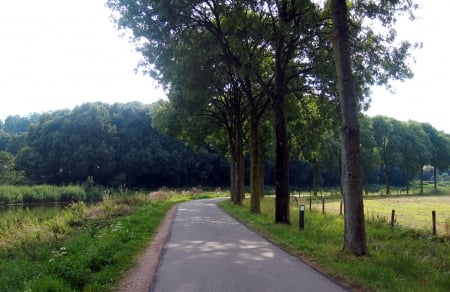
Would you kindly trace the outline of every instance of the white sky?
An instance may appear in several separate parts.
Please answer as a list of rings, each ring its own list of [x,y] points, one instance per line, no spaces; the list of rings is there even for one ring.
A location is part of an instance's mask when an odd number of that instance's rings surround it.
[[[395,92],[392,94],[380,88],[373,88],[371,107],[367,113],[370,117],[379,114],[405,121],[410,120],[429,123],[439,130],[450,133],[450,61],[449,54],[450,50],[448,37],[450,25],[448,21],[448,13],[450,9],[450,0],[415,0],[423,7],[416,14],[421,18],[414,22],[404,21],[398,24],[398,36],[404,39],[423,42],[423,49],[412,52],[417,62],[411,66],[415,75],[413,79],[395,83],[394,88]]]
[[[166,96],[150,78],[133,72],[140,58],[126,38],[119,37],[119,33],[109,19],[110,10],[104,6],[105,0],[0,0],[0,119],[4,120],[9,115],[26,115],[32,112],[42,112],[72,107],[87,102],[101,101],[109,103],[135,101],[151,103]],[[414,53],[417,63],[412,66],[415,74],[415,78],[394,85],[395,95],[378,88],[373,89],[371,109],[366,113],[371,116],[379,114],[389,116],[401,120],[413,120],[421,122],[428,122],[438,129],[450,133],[450,106],[448,86],[450,82],[450,59],[447,55],[448,48],[446,37],[450,27],[446,19],[450,6],[450,0],[419,0],[423,7],[417,14],[422,18],[414,23],[402,22],[398,25],[399,38],[424,42],[424,48]]]
[[[134,73],[140,57],[126,38],[119,37],[119,33],[109,18],[110,13],[103,0],[0,0],[0,119],[4,120],[9,115],[26,115],[32,112],[42,112],[73,107],[86,102],[100,101],[109,103],[135,101],[150,103],[166,96],[161,89],[155,90],[157,85],[150,77]]]

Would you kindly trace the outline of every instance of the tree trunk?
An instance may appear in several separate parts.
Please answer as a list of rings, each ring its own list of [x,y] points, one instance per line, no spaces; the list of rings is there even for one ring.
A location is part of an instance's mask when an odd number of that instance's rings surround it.
[[[424,165],[421,165],[420,174],[420,194],[423,194],[423,176],[424,172],[423,169]]]
[[[230,200],[233,202],[235,202],[235,197],[236,193],[235,188],[236,184],[235,183],[235,173],[234,175],[235,169],[235,165],[234,154],[231,154],[230,165]]]
[[[409,171],[406,171],[406,195],[409,195]]]
[[[435,163],[433,167],[434,181],[434,191],[437,192],[437,168]]]
[[[245,195],[245,176],[244,165],[242,133],[242,124],[239,117],[240,116],[236,111],[232,127],[228,133],[229,137],[229,141],[231,157],[230,182],[230,193],[231,201],[235,204],[241,205]]]
[[[272,104],[275,117],[276,152],[275,181],[275,194],[276,198],[275,211],[275,223],[290,224],[290,213],[289,206],[290,202],[289,197],[289,154],[287,133],[284,109],[284,97],[278,96],[272,100]]]
[[[386,195],[389,195],[390,193],[390,171],[386,170],[385,173],[385,185]]]
[[[369,180],[368,171],[363,171],[364,187],[364,192],[367,197],[369,193]]]
[[[314,196],[317,196],[317,189],[318,173],[318,169],[317,162],[313,162],[312,165],[313,184],[313,192]]]
[[[236,154],[235,177],[235,184],[236,184],[235,188],[236,194],[234,204],[241,205],[243,200],[245,197],[245,173],[244,162],[243,147],[242,134],[242,130],[236,129],[236,142],[235,140],[236,148]]]
[[[244,90],[247,96],[249,112],[250,136],[250,192],[251,198],[250,211],[254,213],[260,213],[260,201],[263,195],[263,167],[259,126],[260,124],[260,118],[264,112],[267,105],[260,105],[265,102],[253,95],[252,84],[250,79],[247,75],[244,80],[245,85]]]
[[[358,119],[358,105],[351,67],[350,48],[348,25],[348,21],[346,0],[332,0],[333,27],[333,48],[336,61],[337,76],[342,122],[341,137],[342,141],[341,154],[341,168],[342,170],[341,177],[345,210],[344,244],[343,251],[360,256],[368,254],[366,239],[361,177],[361,164],[360,135]]]
[[[259,134],[257,117],[251,110],[250,119],[250,182],[251,204],[250,211],[254,213],[260,213],[260,202],[262,195],[261,189],[262,182],[262,163],[259,139]]]

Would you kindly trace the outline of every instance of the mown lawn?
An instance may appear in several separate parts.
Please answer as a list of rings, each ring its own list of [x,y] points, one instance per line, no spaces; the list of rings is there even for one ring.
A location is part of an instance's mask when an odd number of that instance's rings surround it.
[[[343,244],[343,218],[336,213],[327,212],[322,214],[321,209],[310,212],[307,204],[305,216],[305,230],[299,231],[298,227],[298,209],[294,202],[291,212],[291,226],[274,224],[274,198],[265,198],[262,202],[263,214],[259,215],[250,213],[248,208],[249,200],[245,201],[243,207],[234,205],[227,201],[220,204],[222,208],[275,243],[355,290],[368,291],[450,291],[450,241],[443,238],[432,237],[430,232],[398,226],[392,229],[384,220],[379,217],[370,218],[367,222],[367,238],[370,252],[370,256],[360,258],[340,252]]]

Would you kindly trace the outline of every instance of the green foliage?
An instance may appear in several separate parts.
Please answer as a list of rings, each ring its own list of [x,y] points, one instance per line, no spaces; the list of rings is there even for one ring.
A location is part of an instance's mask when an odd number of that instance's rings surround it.
[[[71,110],[62,110],[44,114],[25,134],[27,138],[15,157],[16,168],[25,172],[27,179],[33,184],[76,184],[86,181],[86,199],[95,201],[101,199],[101,192],[93,185],[120,187],[118,186],[155,188],[163,185],[177,187],[188,185],[205,184],[209,182],[222,185],[227,182],[228,167],[223,157],[203,148],[197,153],[183,143],[160,133],[152,127],[152,117],[150,113],[150,106],[135,102],[125,104],[86,103]],[[75,200],[72,193],[63,194],[65,200]]]
[[[449,242],[436,239],[423,232],[399,227],[393,229],[386,225],[382,224],[383,219],[373,218],[367,222],[367,238],[371,255],[367,257],[358,257],[341,253],[343,228],[343,217],[336,215],[328,214],[324,215],[317,211],[305,213],[305,228],[302,232],[298,230],[298,209],[295,207],[291,209],[292,226],[274,224],[273,209],[274,203],[272,199],[265,198],[262,205],[263,215],[256,215],[248,212],[248,206],[242,207],[234,205],[229,202],[222,203],[221,207],[271,240],[307,262],[357,290],[384,291],[447,291],[450,284],[449,278],[450,264],[449,256],[450,252]]]

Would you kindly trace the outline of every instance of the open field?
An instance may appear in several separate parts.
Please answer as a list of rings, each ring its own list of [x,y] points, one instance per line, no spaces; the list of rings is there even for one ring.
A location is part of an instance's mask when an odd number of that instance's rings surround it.
[[[395,210],[395,223],[399,225],[428,231],[431,232],[432,228],[432,211],[436,211],[436,227],[438,235],[450,235],[450,195],[437,195],[435,196],[427,195],[425,196],[401,196],[379,197],[369,197],[364,200],[365,215],[367,219],[372,219],[382,221],[386,221],[386,225],[390,223],[392,210]],[[339,214],[340,210],[340,199],[325,199],[325,212]],[[318,210],[322,210],[322,198],[312,199],[312,200],[312,208]],[[309,197],[301,197],[298,203],[303,204],[309,208]]]
[[[370,255],[365,257],[357,257],[341,252],[343,244],[343,216],[339,216],[339,200],[330,198],[326,202],[326,212],[322,215],[321,208],[321,198],[315,202],[313,210],[309,213],[309,196],[300,200],[300,204],[305,204],[305,230],[299,230],[298,223],[298,208],[294,201],[291,205],[291,225],[279,224],[274,224],[274,198],[268,197],[264,198],[261,203],[262,214],[249,213],[249,199],[245,200],[243,206],[234,205],[228,201],[221,203],[222,208],[270,240],[311,265],[336,279],[347,286],[353,291],[450,291],[450,242],[448,237],[437,237],[431,236],[431,230],[426,231],[399,226],[392,229],[387,222],[380,217],[367,218],[366,226],[369,251]],[[388,212],[395,200],[417,199],[419,198],[393,198],[369,201],[366,205],[383,203]],[[422,201],[411,202],[411,215],[416,208],[417,202],[428,203],[426,196]],[[438,196],[436,201],[431,206],[443,206],[441,198],[448,198]],[[399,201],[399,205],[408,205]],[[332,206],[337,207],[332,212]]]

